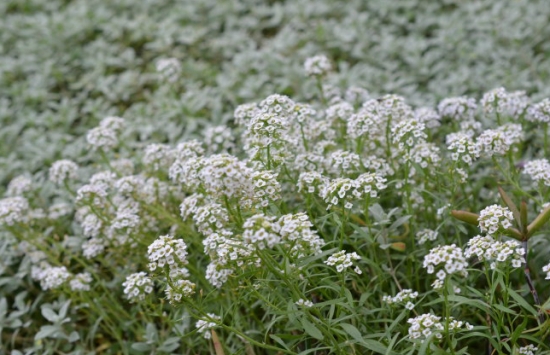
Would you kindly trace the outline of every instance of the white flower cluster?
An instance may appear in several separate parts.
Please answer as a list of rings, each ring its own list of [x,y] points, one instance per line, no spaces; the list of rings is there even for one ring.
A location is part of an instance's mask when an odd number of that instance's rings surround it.
[[[125,121],[121,117],[110,116],[103,119],[98,126],[88,131],[86,138],[88,143],[93,149],[98,150],[108,150],[114,148],[118,145],[118,136],[125,124]]]
[[[208,317],[204,319],[200,319],[200,320],[196,322],[196,326],[197,330],[198,333],[202,334],[205,339],[211,339],[211,334],[210,330],[215,328],[221,320],[221,317],[211,313],[206,314]]]
[[[492,90],[484,94],[480,102],[485,112],[490,113],[496,112],[497,114],[501,114],[513,117],[514,119],[518,119],[527,109],[529,101],[524,91],[508,92],[503,88],[501,87]]]
[[[405,155],[405,159],[417,164],[422,168],[425,169],[429,167],[434,167],[438,166],[441,160],[440,151],[439,147],[432,143],[420,142],[413,146]]]
[[[300,173],[297,184],[298,188],[298,192],[304,192],[310,194],[320,193],[324,185],[328,182],[328,178],[315,171],[310,172],[304,172]]]
[[[90,289],[90,284],[92,281],[92,277],[90,273],[88,272],[83,272],[85,273],[81,273],[74,275],[74,277],[70,280],[69,285],[72,291],[89,291]]]
[[[0,200],[0,225],[12,226],[19,223],[24,223],[28,221],[29,217],[29,204],[26,198],[19,196],[9,197]]]
[[[326,56],[322,55],[318,55],[313,57],[307,58],[304,64],[305,71],[308,76],[321,76],[325,75],[333,69],[329,60]]]
[[[513,215],[511,211],[507,207],[503,207],[495,204],[487,207],[480,212],[478,221],[481,232],[484,232],[491,236],[495,236],[499,232],[501,232],[506,229],[512,227]]]
[[[145,148],[144,153],[142,160],[145,165],[151,167],[152,170],[157,171],[161,169],[168,169],[171,165],[175,158],[175,153],[173,149],[169,146],[165,144],[150,144]]]
[[[243,230],[242,238],[245,246],[255,249],[262,249],[271,248],[280,243],[281,239],[274,225],[275,217],[269,216],[262,214],[257,214],[248,218],[243,225],[244,232]]]
[[[467,270],[468,264],[461,249],[454,244],[450,245],[438,246],[430,250],[429,254],[426,255],[423,262],[423,267],[427,269],[428,274],[434,273],[437,267],[440,270],[436,272],[437,279],[432,286],[436,289],[440,289],[443,285],[444,281],[448,275],[457,274],[466,277],[468,274]]]
[[[421,122],[425,124],[426,128],[431,129],[435,128],[440,127],[441,116],[437,111],[432,108],[428,107],[418,107],[414,112],[414,118]]]
[[[338,251],[323,262],[329,266],[336,266],[336,272],[340,273],[344,272],[347,268],[353,267],[353,260],[359,260],[362,258],[358,254],[354,252],[350,253],[346,253],[345,251]],[[354,271],[358,274],[362,273],[358,266],[355,266]]]
[[[410,289],[404,289],[398,293],[394,297],[387,295],[383,296],[382,301],[390,305],[400,304],[404,304],[406,309],[412,310],[415,306],[412,300],[415,300],[418,296],[418,292],[414,291]]]
[[[353,201],[362,199],[366,197],[373,198],[377,198],[379,190],[383,190],[387,187],[386,183],[387,179],[376,173],[364,173],[356,179],[342,178],[336,178],[323,185],[319,195],[328,205],[326,209],[339,206],[349,210],[353,207]]]
[[[526,119],[530,121],[542,123],[550,123],[550,98],[546,98],[540,102],[529,107],[527,112]]]
[[[425,124],[422,122],[414,118],[410,118],[412,119],[403,120],[399,122],[393,126],[391,131],[392,135],[392,142],[398,145],[399,150],[405,150],[407,151],[417,144],[422,143],[427,139],[427,135],[425,132]]]
[[[314,306],[314,304],[313,302],[309,300],[300,299],[294,303],[300,307],[306,308],[310,308]]]
[[[173,83],[178,81],[181,71],[181,64],[179,60],[175,58],[163,58],[156,61],[156,69],[166,81]]]
[[[277,179],[277,175],[271,171],[254,171],[252,174],[251,179],[254,185],[254,195],[253,199],[256,203],[256,208],[260,208],[259,209],[268,207],[270,202],[275,201],[280,199],[281,187]]]
[[[419,340],[422,342],[432,335],[441,340],[445,331],[446,320],[432,314],[423,314],[413,318],[411,318],[407,321],[410,325],[408,332],[410,340]],[[462,328],[469,330],[473,329],[473,326],[466,322],[456,320],[451,317],[449,320],[449,326],[447,330],[449,332],[456,332],[462,330]]]
[[[171,269],[180,268],[188,263],[187,258],[187,247],[183,240],[179,239],[174,239],[174,237],[169,235],[164,235],[155,240],[148,248],[149,269],[154,272],[158,268],[162,269],[166,267],[171,270]]]
[[[464,253],[465,257],[469,258],[475,256],[481,261],[485,261],[490,262],[491,269],[497,268],[497,263],[506,263],[510,262],[513,268],[520,268],[525,261],[525,251],[519,242],[512,240],[504,242],[496,241],[490,236],[477,236],[469,240]]]
[[[524,355],[535,355],[535,352],[538,351],[538,347],[535,346],[531,344],[528,345],[523,347],[521,347],[518,349],[518,353]]]
[[[54,162],[49,170],[49,179],[56,184],[61,185],[66,179],[71,180],[76,179],[78,170],[78,165],[72,161],[68,160],[60,160],[55,162]]]
[[[158,272],[164,270],[164,274],[168,273],[168,284],[165,290],[166,296],[170,303],[175,304],[181,301],[183,297],[190,297],[194,292],[195,288],[195,284],[183,278],[190,276],[184,266],[188,263],[187,256],[187,245],[180,239],[173,239],[175,237],[168,235],[158,237],[148,248],[149,270]]]
[[[418,244],[422,245],[423,244],[429,241],[434,241],[436,240],[438,235],[437,231],[436,231],[429,229],[423,229],[419,231],[418,231],[416,235],[416,236],[418,240]]]
[[[464,97],[456,97],[454,98],[447,98],[441,101],[438,107],[439,114],[443,117],[447,117],[451,118],[455,120],[470,120],[474,117],[477,107],[476,100],[472,98]]]
[[[32,181],[29,177],[24,175],[20,175],[11,180],[7,187],[6,196],[22,196],[26,192],[30,191],[32,188]]]
[[[306,214],[302,212],[301,213],[283,215],[275,224],[275,229],[281,237],[281,239],[286,245],[288,254],[296,258],[304,256],[316,255],[321,253],[321,248],[325,245],[325,241],[321,238],[319,236],[316,231],[312,230],[313,225]]]
[[[546,273],[546,277],[545,278],[546,280],[550,280],[550,263],[546,265],[542,268],[542,271]]]
[[[547,159],[536,159],[538,160],[533,160],[526,163],[523,170],[523,174],[529,175],[533,181],[537,183],[540,182],[547,186],[550,186],[550,164]]]
[[[518,124],[507,124],[495,129],[490,129],[483,131],[477,139],[477,143],[485,154],[490,157],[494,155],[504,155],[511,149],[513,145],[522,141],[523,137],[522,127]]]
[[[447,149],[452,152],[451,155],[451,159],[455,161],[462,161],[468,165],[472,165],[473,161],[479,158],[481,150],[479,145],[474,142],[469,134],[461,131],[461,132],[452,133],[446,136]]]
[[[127,276],[125,282],[121,283],[125,290],[123,292],[126,296],[130,302],[135,302],[144,300],[146,295],[149,294],[153,291],[153,281],[149,278],[145,272],[137,272],[139,273],[134,273]]]
[[[32,278],[40,282],[41,287],[43,290],[56,289],[60,287],[68,281],[72,276],[65,266],[55,267],[43,262],[38,266],[33,266],[31,274]]]
[[[204,141],[209,153],[226,153],[235,148],[234,139],[233,133],[229,127],[224,125],[214,126],[209,127],[204,130]]]

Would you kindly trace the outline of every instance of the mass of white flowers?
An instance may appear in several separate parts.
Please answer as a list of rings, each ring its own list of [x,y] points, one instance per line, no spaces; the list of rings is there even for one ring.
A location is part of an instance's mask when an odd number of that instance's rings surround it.
[[[491,205],[480,211],[479,216],[479,227],[481,231],[486,233],[491,236],[496,236],[498,232],[501,232],[506,229],[512,227],[513,215],[511,211],[507,207],[503,207],[498,205]]]

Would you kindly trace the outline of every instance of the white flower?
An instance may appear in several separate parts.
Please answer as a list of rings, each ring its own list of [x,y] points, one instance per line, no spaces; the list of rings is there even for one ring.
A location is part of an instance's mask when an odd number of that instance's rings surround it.
[[[153,281],[149,278],[145,272],[138,272],[127,276],[125,281],[122,285],[124,288],[124,293],[130,302],[135,302],[144,300],[146,295],[151,293],[153,290]]]
[[[330,72],[332,68],[329,60],[326,56],[322,55],[318,55],[313,57],[307,58],[304,64],[304,68],[308,76],[322,76]]]
[[[210,330],[216,327],[219,322],[221,322],[221,317],[211,313],[207,313],[208,318],[201,319],[197,321],[196,326],[198,333],[202,334],[205,339],[209,339],[211,338],[211,334],[209,330]]]
[[[484,232],[491,236],[495,236],[498,232],[506,229],[512,227],[513,215],[511,211],[507,207],[503,207],[498,205],[491,205],[482,210],[479,215],[479,225],[481,232]]]
[[[18,223],[24,223],[28,221],[29,215],[29,204],[26,198],[19,196],[14,197],[10,197],[6,198],[0,200],[0,225],[4,224],[5,225],[12,226]]]
[[[349,267],[353,266],[353,260],[361,260],[360,256],[356,252],[348,253],[344,252],[346,251],[341,251],[334,254],[327,259],[324,263],[330,266],[335,266],[338,273],[344,272]],[[359,274],[361,274],[361,270],[355,267],[354,271]]]
[[[301,307],[306,308],[310,308],[314,306],[313,302],[312,302],[309,300],[299,299],[295,304]]]
[[[537,350],[538,352],[538,348],[531,344],[528,345],[523,347],[519,347],[518,352],[519,354],[530,355],[534,355]]]
[[[90,284],[92,280],[92,275],[88,272],[83,272],[85,273],[81,273],[74,275],[74,276],[70,281],[69,283],[71,290],[76,291],[89,291],[90,289]]]
[[[61,185],[66,179],[73,180],[77,178],[78,165],[70,160],[60,160],[55,162],[54,162],[49,170],[49,179],[56,184]]]

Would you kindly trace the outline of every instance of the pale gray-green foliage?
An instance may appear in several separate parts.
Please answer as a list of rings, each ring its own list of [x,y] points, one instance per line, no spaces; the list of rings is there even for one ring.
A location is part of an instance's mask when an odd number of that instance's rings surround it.
[[[111,114],[122,115],[134,124],[129,131],[146,141],[152,138],[173,142],[208,121],[227,121],[238,103],[257,100],[275,92],[290,94],[297,99],[307,99],[314,95],[313,82],[304,80],[301,63],[309,56],[324,52],[337,64],[338,72],[331,80],[341,86],[359,85],[374,93],[394,92],[406,97],[414,104],[433,103],[442,98],[469,93],[475,95],[497,86],[504,86],[511,90],[523,89],[539,97],[550,96],[550,88],[546,84],[550,68],[548,19],[550,8],[545,0],[463,1],[384,1],[347,1],[345,6],[329,0],[296,2],[217,0],[180,2],[165,0],[161,1],[41,0],[7,0],[0,3],[0,181],[5,182],[21,171],[37,171],[60,157],[83,159],[85,145],[77,137],[100,119]],[[183,75],[174,88],[159,80],[154,68],[155,59],[174,56],[182,61]]]

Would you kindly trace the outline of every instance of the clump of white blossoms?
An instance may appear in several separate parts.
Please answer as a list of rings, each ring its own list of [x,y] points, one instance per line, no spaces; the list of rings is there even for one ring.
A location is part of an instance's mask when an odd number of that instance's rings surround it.
[[[438,107],[439,114],[443,117],[447,117],[451,118],[455,120],[468,120],[473,119],[477,108],[476,100],[472,98],[464,97],[456,97],[454,98],[447,98],[441,101]]]
[[[167,267],[170,269],[179,268],[187,264],[187,247],[183,240],[179,239],[174,239],[174,237],[169,235],[164,235],[155,240],[148,248],[149,269],[153,271]]]
[[[45,264],[45,267],[40,269],[35,275],[35,279],[40,282],[41,287],[43,290],[56,289],[60,287],[68,281],[71,277],[70,273],[65,266],[57,267],[53,267]]]
[[[28,221],[29,215],[29,204],[26,198],[19,196],[9,197],[0,200],[0,225],[12,226],[18,223],[24,223]]]
[[[478,221],[481,232],[485,232],[489,235],[493,236],[502,231],[508,228],[512,227],[513,215],[511,211],[507,207],[503,207],[495,204],[487,207],[480,212]]]
[[[274,227],[275,217],[262,214],[257,214],[248,218],[243,225],[244,232],[243,230],[242,238],[246,246],[252,247],[254,249],[259,249],[272,248],[280,242],[281,238]]]
[[[135,302],[144,300],[146,295],[151,293],[153,290],[153,281],[149,278],[145,272],[138,272],[127,276],[125,282],[121,283],[125,290],[123,292],[126,296],[130,302]]]
[[[507,124],[495,129],[490,129],[483,131],[477,139],[477,143],[485,154],[490,157],[494,155],[504,155],[511,149],[514,144],[521,142],[523,138],[522,127],[518,124]]]
[[[428,241],[432,241],[436,240],[438,235],[437,231],[436,231],[429,229],[423,229],[419,231],[418,231],[416,235],[418,242],[418,244],[422,245]]]
[[[149,269],[153,272],[159,270],[163,275],[167,277],[167,283],[165,291],[166,297],[172,305],[182,301],[183,297],[190,297],[195,291],[196,284],[186,279],[189,275],[188,271],[183,267],[188,263],[187,256],[187,245],[180,239],[173,239],[175,237],[168,235],[158,237],[148,248]]]
[[[550,123],[550,98],[546,98],[540,102],[529,107],[525,118],[530,121],[544,123]]]
[[[440,121],[441,117],[437,111],[432,108],[428,107],[419,107],[414,112],[414,118],[421,122],[425,124],[428,129],[433,129],[438,127],[441,125]]]
[[[22,175],[18,176],[11,180],[7,187],[6,194],[8,196],[22,196],[26,192],[30,191],[32,188],[32,179],[27,176]]]
[[[345,251],[339,251],[334,254],[327,259],[327,260],[323,262],[329,266],[335,266],[338,273],[342,273],[348,268],[352,267],[354,265],[353,261],[362,259],[358,254],[354,252],[350,253],[346,253]],[[358,266],[355,266],[354,271],[358,274],[362,273]]]
[[[321,248],[325,245],[325,241],[312,229],[313,225],[310,221],[306,213],[301,212],[296,214],[288,214],[279,218],[275,225],[275,228],[282,239],[290,249],[288,250],[289,254],[295,257],[299,257],[319,254],[322,252]]]
[[[538,348],[531,344],[528,345],[523,347],[521,347],[518,349],[518,353],[524,355],[535,355],[535,352],[538,351]]]
[[[90,284],[92,280],[92,275],[88,272],[83,272],[85,273],[81,273],[74,275],[74,277],[70,280],[69,285],[72,291],[89,291],[90,289]]]
[[[94,149],[108,150],[113,148],[118,145],[118,136],[120,132],[124,126],[124,119],[114,116],[110,116],[103,119],[98,126],[88,131],[86,138],[89,145]]]
[[[545,278],[546,280],[550,280],[550,263],[546,265],[542,268],[542,271],[546,273],[546,277]]]
[[[179,60],[175,58],[163,58],[156,61],[156,69],[166,81],[173,83],[178,80],[181,72],[181,64]]]
[[[315,171],[310,172],[304,172],[300,173],[297,184],[298,188],[298,192],[302,192],[312,194],[316,193],[320,193],[323,186],[328,182],[328,178]]]
[[[545,186],[550,186],[550,164],[547,159],[536,159],[538,160],[533,160],[526,163],[522,173],[530,176],[531,179],[536,183],[542,182]]]
[[[443,285],[444,281],[448,275],[457,274],[466,277],[468,274],[467,270],[468,264],[464,256],[462,249],[454,244],[450,245],[438,246],[430,250],[430,251],[425,257],[423,263],[423,267],[427,269],[428,274],[433,274],[438,269],[439,269],[436,274],[437,279],[432,286],[436,289],[440,289]]]
[[[387,187],[386,183],[387,179],[376,173],[364,173],[356,179],[338,178],[328,181],[322,188],[319,195],[328,205],[327,210],[334,206],[341,206],[349,211],[353,206],[353,201],[362,199],[366,197],[371,198],[377,198],[379,190],[383,190]]]
[[[235,148],[233,133],[229,127],[224,125],[216,126],[207,127],[204,131],[204,141],[207,148],[210,153],[225,153]]]
[[[517,119],[521,115],[525,112],[529,103],[529,100],[524,91],[508,92],[503,88],[501,87],[492,90],[484,94],[480,102],[483,108],[486,113],[491,113],[495,112],[500,115],[501,114],[507,115]]]
[[[145,148],[144,153],[142,160],[144,164],[150,167],[155,171],[162,169],[168,169],[174,161],[175,157],[174,152],[171,147],[165,144],[150,144]]]
[[[394,297],[387,295],[383,296],[382,301],[389,305],[400,304],[404,304],[406,309],[412,310],[415,306],[413,302],[418,296],[418,292],[414,291],[410,289],[404,289],[398,293]]]
[[[323,76],[332,70],[331,64],[328,58],[324,55],[318,55],[313,57],[307,58],[304,64],[305,73],[309,76]]]
[[[446,320],[432,314],[423,314],[413,318],[411,318],[407,321],[410,325],[408,332],[410,340],[419,340],[422,342],[432,335],[441,340],[445,331]],[[474,327],[467,322],[454,320],[451,316],[449,320],[449,325],[448,332],[456,332],[464,328],[470,330]]]
[[[479,145],[475,143],[469,134],[462,132],[450,133],[446,138],[447,148],[451,153],[451,159],[454,161],[460,161],[465,163],[470,166],[473,162],[473,161],[479,158],[481,150]]]
[[[416,119],[413,118],[400,121],[393,126],[391,130],[392,136],[392,142],[398,145],[399,150],[409,150],[415,145],[423,142],[427,139],[427,135],[425,132],[425,124]]]
[[[525,263],[525,251],[519,242],[512,240],[504,242],[496,241],[490,236],[477,236],[469,240],[464,254],[467,258],[475,256],[481,261],[485,261],[490,262],[491,269],[497,268],[497,263],[506,263],[510,262],[513,268],[520,268],[523,263]]]
[[[206,314],[209,317],[200,320],[196,322],[196,326],[197,330],[198,333],[202,334],[205,339],[211,339],[211,334],[210,330],[215,328],[221,320],[221,317],[211,313]]]
[[[306,308],[310,308],[314,306],[314,304],[313,302],[309,300],[300,299],[294,303],[300,307]]]
[[[60,160],[53,163],[49,170],[49,180],[56,184],[61,185],[66,180],[73,180],[77,178],[78,166],[77,164],[70,160]]]

